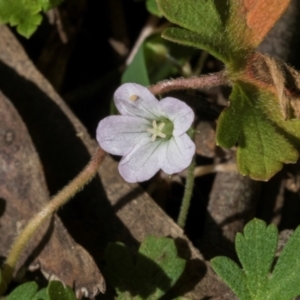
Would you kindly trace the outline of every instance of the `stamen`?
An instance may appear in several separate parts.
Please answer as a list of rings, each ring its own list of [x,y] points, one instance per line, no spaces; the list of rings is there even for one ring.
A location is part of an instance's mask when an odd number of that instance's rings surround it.
[[[158,132],[157,136],[162,137],[160,138],[165,138],[166,136],[167,135],[161,132]]]
[[[139,96],[134,94],[130,96],[129,99],[134,102],[135,101],[139,98]]]
[[[158,124],[160,125],[158,127],[156,121],[157,120],[153,120],[152,124],[153,128],[147,128],[147,132],[152,134],[151,139],[152,143],[153,142],[155,141],[157,137],[165,138],[166,136],[166,134],[165,134],[161,131],[165,125],[165,123]]]
[[[159,132],[160,131],[164,128],[165,124],[166,123],[161,123],[158,127]]]

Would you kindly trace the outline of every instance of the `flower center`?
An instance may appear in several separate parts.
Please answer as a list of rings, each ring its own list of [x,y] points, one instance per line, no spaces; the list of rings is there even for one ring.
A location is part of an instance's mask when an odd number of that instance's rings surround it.
[[[157,137],[162,138],[169,138],[173,135],[172,134],[174,128],[173,123],[169,120],[165,119],[167,120],[163,120],[157,123],[157,121],[155,120],[153,120],[152,125],[153,127],[147,129],[147,132],[152,134],[151,139],[151,141],[155,141]]]

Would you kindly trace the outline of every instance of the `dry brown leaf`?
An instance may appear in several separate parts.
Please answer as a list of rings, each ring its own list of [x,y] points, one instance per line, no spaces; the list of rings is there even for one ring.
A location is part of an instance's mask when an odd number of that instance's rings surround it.
[[[249,58],[244,79],[257,85],[262,88],[271,92],[277,96],[284,119],[300,118],[300,73],[287,64],[276,58],[272,57],[256,52]]]
[[[40,161],[25,126],[17,112],[4,95],[0,92],[0,196],[3,213],[0,230],[1,241],[0,246],[0,255],[5,257],[13,241],[32,215],[40,210],[49,199],[48,193]],[[72,239],[58,217],[51,221],[48,221],[37,233],[26,248],[18,264],[17,270],[31,263],[31,270],[39,266],[48,279],[57,279],[74,288],[79,297],[84,296],[92,298],[100,292],[105,292],[105,282],[98,268],[90,255]]]

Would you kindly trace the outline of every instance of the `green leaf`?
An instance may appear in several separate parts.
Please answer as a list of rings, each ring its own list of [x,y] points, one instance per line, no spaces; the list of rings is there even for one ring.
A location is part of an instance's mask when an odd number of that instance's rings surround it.
[[[300,294],[300,258],[299,254],[300,244],[300,229],[299,225],[293,234],[292,234],[281,253],[273,272],[270,278],[268,286],[268,299],[273,300],[277,300],[292,299]]]
[[[207,40],[212,37],[224,39],[223,38],[225,26],[224,28],[224,20],[220,14],[215,4],[216,1],[212,0],[199,1],[189,0],[181,1],[183,0],[158,0],[157,2],[160,10],[169,21],[180,26],[198,34],[198,35],[202,36]],[[223,8],[221,11],[226,12]],[[226,18],[224,14],[223,17]]]
[[[297,228],[286,244],[275,266],[272,274],[270,275],[276,249],[278,236],[276,227],[274,225],[266,226],[265,222],[257,219],[254,219],[245,226],[243,234],[238,234],[236,238],[236,250],[243,268],[242,269],[230,259],[225,257],[217,257],[212,260],[212,267],[216,272],[236,294],[240,300],[291,300],[295,297],[300,295],[300,259],[299,255],[300,241],[300,227]]]
[[[169,27],[162,32],[162,37],[173,42],[202,49],[208,52],[217,58],[225,63],[230,63],[230,58],[229,54],[224,51],[222,41],[217,37],[212,36],[206,37],[200,35],[189,30],[177,27]]]
[[[22,35],[28,38],[32,35],[40,24],[42,20],[42,16],[40,15],[40,11],[49,9],[54,6],[58,5],[62,1],[60,0],[9,0],[11,1],[4,0],[0,0],[0,23],[7,23],[13,26],[17,26],[17,31]]]
[[[6,299],[7,300],[21,300],[19,299],[26,300],[31,300],[36,293],[37,293],[38,287],[37,283],[35,282],[27,282],[29,283],[25,283],[19,286],[12,291]]]
[[[42,289],[35,294],[31,300],[49,300],[47,293],[47,288],[44,288]]]
[[[19,286],[10,293],[6,300],[76,300],[76,297],[73,291],[70,287],[65,287],[61,282],[57,281],[50,281],[47,288],[42,289],[38,292],[38,286],[36,282],[31,282],[25,283]]]
[[[247,55],[255,49],[275,23],[289,4],[290,0],[283,0],[274,5],[273,0],[241,1],[231,0],[184,0],[157,0],[159,9],[168,20],[177,25],[186,29],[185,31],[170,30],[168,28],[162,35],[168,39],[187,45],[192,45],[204,49],[224,62],[229,72],[238,74],[240,68],[244,68],[247,62]]]
[[[248,224],[244,229],[243,235],[239,233],[237,234],[235,244],[237,253],[246,275],[248,288],[252,299],[261,298],[261,294],[264,296],[265,287],[267,283],[270,271],[276,250],[278,233],[276,226],[272,225],[268,226],[262,220],[255,219]]]
[[[166,18],[175,24],[184,28],[173,27],[166,29],[163,33],[163,37],[174,42],[203,49],[210,53],[225,63],[228,76],[233,83],[233,91],[230,98],[230,107],[224,111],[218,121],[217,134],[217,143],[221,146],[229,148],[238,145],[237,158],[238,169],[242,174],[258,180],[267,180],[280,170],[284,163],[295,163],[299,157],[300,141],[300,120],[284,120],[281,112],[279,102],[283,100],[274,93],[276,86],[267,86],[264,81],[268,78],[255,78],[255,74],[251,73],[254,62],[259,65],[258,55],[253,55],[254,50],[286,8],[290,0],[283,0],[277,5],[272,5],[272,0],[245,1],[225,0],[188,0],[184,1],[178,0],[157,0],[159,8]],[[277,71],[283,73],[283,69]],[[268,15],[269,19],[264,18]],[[271,74],[267,74],[272,78]],[[273,94],[269,91],[273,90]]]
[[[162,13],[159,10],[157,5],[156,0],[146,0],[146,7],[149,12],[154,15],[158,17],[162,17]]]
[[[300,120],[284,120],[282,115],[277,97],[273,94],[251,84],[242,82],[238,82],[234,84],[232,93],[230,97],[231,102],[229,107],[223,111],[218,121],[217,132],[217,141],[218,145],[228,148],[238,144],[237,157],[237,166],[242,175],[249,175],[251,178],[259,180],[267,180],[280,170],[284,163],[293,163],[297,161],[298,157],[300,130]]]
[[[252,299],[249,292],[247,285],[247,280],[244,272],[239,267],[237,264],[227,257],[220,256],[212,259],[211,263],[214,270],[224,281],[238,297],[241,300],[250,300]]]
[[[47,288],[48,299],[51,300],[76,300],[76,297],[73,291],[70,287],[66,286],[66,287],[59,281],[50,281]]]
[[[140,274],[142,280],[140,280],[141,284],[146,284],[144,283],[150,282],[158,288],[156,290],[149,299],[157,299],[166,293],[175,283],[183,272],[185,267],[186,261],[178,257],[177,250],[173,240],[169,238],[159,238],[152,236],[148,236],[141,245],[139,249],[139,254],[137,261],[136,268]],[[145,270],[148,266],[147,260],[143,259],[143,255],[144,256],[155,262],[164,272],[156,272],[156,267]],[[162,284],[166,275],[169,279],[168,286]]]
[[[146,63],[144,55],[144,44],[142,44],[139,48],[136,54],[131,63],[126,69],[123,74],[121,80],[122,83],[126,83],[131,82],[140,84],[144,86],[148,86],[150,85],[150,81],[148,76]]]
[[[246,54],[254,48],[247,43],[246,34],[247,26],[246,28],[245,20],[238,11],[239,5],[237,1],[211,0],[198,0],[200,1],[188,0],[184,1],[178,0],[158,0],[159,9],[168,20],[186,29],[176,28],[168,28],[163,33],[163,37],[175,42],[197,47],[197,48],[204,49],[224,62],[231,71],[240,69],[246,62]]]
[[[173,240],[168,238],[158,238],[150,236],[144,240],[139,249],[135,265],[128,248],[121,244],[110,244],[105,251],[105,256],[107,264],[105,272],[109,282],[117,289],[118,295],[118,299],[158,299],[168,291],[176,282],[182,273],[185,267],[185,260],[177,257],[177,250]]]
[[[198,1],[196,2],[192,0],[183,1],[179,0],[158,0],[158,5],[160,10],[169,21],[186,29],[170,27],[163,32],[163,37],[172,41],[204,49],[222,59],[227,57],[227,46],[223,43],[225,42],[224,33],[225,28],[221,18],[215,5],[213,0],[203,1]],[[226,52],[222,56],[222,52]]]
[[[56,7],[64,1],[62,0],[42,0],[44,1],[44,5],[42,6],[43,10],[43,11],[47,11],[55,7]]]
[[[132,290],[134,293],[137,287],[133,286],[134,282],[130,279],[135,275],[135,271],[131,255],[129,250],[126,246],[121,243],[110,243],[105,250],[105,260],[107,264],[106,268],[104,270],[109,282],[122,293],[128,290]]]
[[[185,75],[182,70],[184,66],[195,53],[195,50],[191,49],[171,43],[163,39],[158,35],[154,35],[146,39],[146,40],[140,47],[136,55],[131,63],[124,72],[121,81],[123,82],[121,83],[132,82],[138,83],[145,86],[149,86],[151,84],[177,74]]]
[[[193,49],[178,45],[165,40],[158,35],[154,35],[145,40],[144,50],[144,54],[146,62],[147,67],[147,71],[150,79],[150,84],[155,83],[171,76],[178,75],[186,76],[191,74],[189,72],[184,70],[185,66],[189,65],[189,61],[197,52]]]

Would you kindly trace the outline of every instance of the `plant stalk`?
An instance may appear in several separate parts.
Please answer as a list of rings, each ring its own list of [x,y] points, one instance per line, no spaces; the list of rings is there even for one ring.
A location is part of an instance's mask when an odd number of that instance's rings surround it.
[[[217,86],[224,85],[230,85],[230,81],[227,74],[226,70],[225,70],[207,75],[196,76],[198,77],[181,78],[169,80],[165,80],[158,83],[147,88],[155,95],[162,94],[176,90],[195,89],[206,89]]]
[[[186,227],[185,226],[186,220],[188,213],[190,205],[193,190],[194,184],[194,171],[196,163],[195,160],[195,155],[189,167],[188,168],[188,172],[187,174],[185,187],[184,194],[182,202],[180,209],[179,216],[177,222],[177,224],[182,228]]]
[[[30,219],[25,227],[14,242],[3,266],[1,271],[0,294],[1,296],[5,291],[7,286],[10,282],[13,276],[14,270],[21,254],[24,249],[31,238],[41,225],[56,212],[58,208],[66,203],[88,183],[89,183],[96,174],[105,156],[105,152],[99,147],[96,152],[86,167],[66,186],[44,206],[44,208]]]

